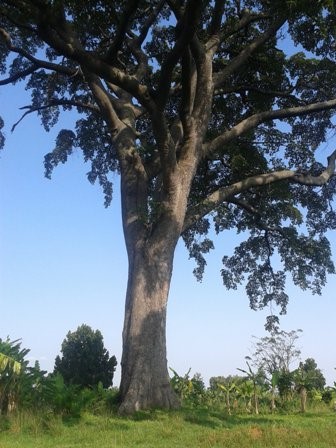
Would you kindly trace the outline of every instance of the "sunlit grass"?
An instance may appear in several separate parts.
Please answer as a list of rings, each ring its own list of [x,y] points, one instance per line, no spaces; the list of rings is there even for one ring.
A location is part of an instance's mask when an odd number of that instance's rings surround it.
[[[0,432],[0,448],[70,448],[74,447],[101,448],[122,448],[135,447],[139,448],[210,447],[250,448],[255,447],[329,448],[336,447],[336,414],[331,412],[284,415],[238,415],[228,416],[223,413],[196,409],[192,410],[185,409],[181,411],[168,413],[160,411],[139,413],[132,418],[84,415],[79,419],[62,420],[58,417],[28,414],[22,414],[11,418],[9,427]]]

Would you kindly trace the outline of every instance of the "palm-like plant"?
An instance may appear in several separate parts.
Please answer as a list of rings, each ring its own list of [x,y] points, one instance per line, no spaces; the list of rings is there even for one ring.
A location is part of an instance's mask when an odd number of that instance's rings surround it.
[[[15,408],[17,404],[20,380],[25,369],[26,369],[28,362],[24,360],[29,351],[28,349],[21,349],[21,344],[20,340],[11,341],[8,337],[4,342],[1,338],[0,341],[0,413],[5,413]]]
[[[258,395],[258,386],[261,380],[264,379],[264,373],[258,369],[257,371],[253,371],[251,366],[248,360],[250,360],[250,357],[245,357],[248,370],[247,370],[239,368],[236,369],[247,375],[248,380],[252,382],[253,388],[253,401],[255,414],[259,414]]]

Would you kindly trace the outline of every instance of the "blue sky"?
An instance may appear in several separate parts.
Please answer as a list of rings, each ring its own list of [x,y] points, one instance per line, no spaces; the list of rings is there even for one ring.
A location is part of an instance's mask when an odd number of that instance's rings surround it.
[[[84,174],[90,169],[83,164],[80,152],[75,153],[67,164],[56,169],[51,181],[44,178],[43,157],[53,146],[56,132],[63,127],[71,127],[72,115],[64,115],[60,123],[49,133],[45,132],[36,116],[29,115],[12,134],[9,129],[20,117],[21,113],[18,108],[30,103],[24,89],[0,88],[0,112],[6,123],[6,145],[0,156],[0,283],[1,337],[22,338],[22,345],[31,349],[30,358],[39,360],[43,369],[53,370],[54,361],[66,333],[85,323],[102,332],[106,347],[121,361],[121,340],[127,272],[127,262],[120,221],[119,180],[115,178],[115,191],[113,205],[106,210],[103,205],[103,196],[99,187],[90,185]],[[221,259],[224,254],[231,253],[237,240],[235,233],[228,232],[215,240],[216,250],[210,255],[204,281],[198,284],[192,274],[193,265],[181,243],[177,248],[168,309],[167,343],[168,347],[168,364],[183,375],[191,367],[192,373],[200,372],[207,382],[211,376],[237,374],[236,367],[244,367],[244,357],[250,353],[252,335],[260,337],[265,336],[264,325],[268,310],[260,312],[251,311],[243,288],[233,292],[224,290],[220,277]],[[300,290],[288,284],[290,299],[288,314],[281,319],[282,329],[289,330],[301,328],[303,332],[298,343],[303,359],[313,357],[325,375],[329,384],[336,380],[336,360],[335,355],[336,277],[330,277],[321,297]],[[333,147],[332,140],[321,147],[320,156],[324,161]],[[336,254],[336,237],[330,233],[334,254]],[[115,377],[115,385],[120,381],[120,371],[119,365]]]

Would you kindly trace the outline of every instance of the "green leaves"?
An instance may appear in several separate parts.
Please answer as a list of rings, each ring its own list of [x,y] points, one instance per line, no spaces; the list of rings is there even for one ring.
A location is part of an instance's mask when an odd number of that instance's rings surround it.
[[[115,369],[117,362],[114,356],[110,357],[108,352],[105,348],[103,342],[103,338],[99,330],[94,331],[87,325],[84,324],[78,327],[76,331],[68,333],[62,344],[62,357],[56,356],[54,372],[61,374],[66,384],[70,384],[80,386],[81,388],[94,386],[101,382],[106,389],[111,386]]]
[[[21,363],[17,361],[13,358],[3,353],[0,353],[0,377],[6,374],[5,371],[9,372],[9,374],[19,375],[21,371]]]
[[[8,411],[17,407],[21,397],[20,397],[19,392],[26,373],[28,362],[24,358],[29,353],[29,349],[21,349],[21,344],[20,340],[11,341],[8,337],[5,341],[0,338],[0,413],[7,413]]]
[[[68,158],[68,157],[72,152],[76,136],[73,131],[62,129],[59,133],[56,139],[56,146],[54,150],[50,153],[45,156],[44,164],[45,168],[45,176],[50,179],[53,169],[60,163],[65,164]]]

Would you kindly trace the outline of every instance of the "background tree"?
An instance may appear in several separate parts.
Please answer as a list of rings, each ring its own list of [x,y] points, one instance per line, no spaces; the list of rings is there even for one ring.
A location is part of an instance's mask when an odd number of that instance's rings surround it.
[[[104,346],[103,337],[99,330],[93,331],[90,326],[83,324],[76,329],[73,333],[69,331],[62,344],[61,352],[63,357],[56,356],[54,372],[61,374],[66,384],[78,385],[82,387],[92,387],[97,385],[100,381],[105,388],[111,387],[114,373],[117,363],[115,356],[109,357],[109,353]]]
[[[38,113],[46,130],[56,123],[60,112],[75,109],[80,115],[74,129],[61,129],[54,150],[45,157],[46,176],[50,177],[53,168],[68,159],[74,148],[81,148],[85,161],[91,162],[88,180],[102,184],[107,205],[112,197],[111,172],[120,173],[123,227],[129,262],[129,278],[126,295],[121,381],[122,413],[155,406],[175,407],[178,403],[169,383],[166,356],[166,309],[176,243],[182,235],[192,258],[196,260],[195,276],[200,280],[206,263],[204,255],[214,247],[208,231],[220,232],[233,229],[247,237],[232,254],[224,253],[222,274],[225,287],[232,288],[245,281],[251,308],[266,308],[272,301],[284,314],[288,300],[285,290],[286,273],[291,272],[294,284],[319,294],[328,274],[334,272],[326,231],[336,228],[335,213],[331,206],[335,191],[335,150],[324,160],[317,160],[316,150],[334,127],[332,119],[336,107],[335,88],[335,14],[332,1],[266,0],[152,0],[81,1],[75,0],[2,0],[0,6],[0,70],[3,74],[0,85],[5,86],[23,80],[32,96],[32,103],[23,107],[24,115]],[[287,47],[294,44],[305,51],[287,55],[284,51],[284,33]],[[267,320],[268,329],[278,321],[275,315]],[[274,259],[281,261],[274,267]]]
[[[258,369],[264,372],[269,384],[271,391],[271,410],[275,409],[275,401],[276,387],[279,391],[281,396],[286,396],[287,386],[291,388],[291,365],[299,359],[301,351],[296,346],[299,334],[303,330],[292,330],[288,332],[278,329],[272,332],[270,336],[266,336],[262,338],[256,338],[253,348],[253,352],[251,358],[253,365]]]
[[[312,358],[307,358],[302,364],[301,368],[302,368],[303,372],[309,376],[310,380],[311,387],[317,390],[322,391],[323,391],[326,384],[326,380],[322,372],[317,366],[317,365],[316,361]]]
[[[306,412],[307,392],[313,388],[314,371],[310,370],[306,371],[303,367],[303,363],[301,362],[298,368],[292,374],[293,380],[295,387],[298,392],[300,396],[300,408],[302,413]]]
[[[297,342],[302,331],[303,330],[293,330],[289,331],[281,330],[273,331],[270,336],[266,336],[261,338],[256,338],[256,341],[253,346],[253,352],[251,357],[254,365],[264,371],[270,376],[277,371],[290,371],[293,363],[299,359],[301,351],[297,347]],[[308,367],[311,365],[309,362]]]

